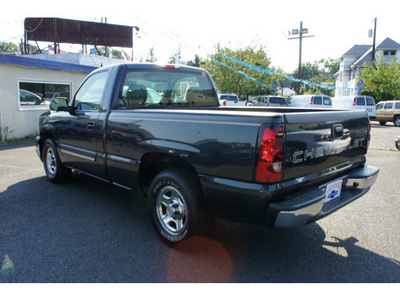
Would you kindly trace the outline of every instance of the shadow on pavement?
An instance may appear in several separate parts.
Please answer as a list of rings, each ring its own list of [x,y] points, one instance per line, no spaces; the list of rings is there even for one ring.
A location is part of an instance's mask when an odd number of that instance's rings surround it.
[[[15,149],[23,148],[27,147],[31,147],[36,145],[34,140],[32,139],[25,139],[27,140],[17,141],[8,141],[7,144],[3,145],[4,144],[0,144],[0,151]]]
[[[218,282],[400,282],[400,263],[358,246],[356,237],[339,238],[326,235],[323,229],[316,223],[295,229],[271,229],[267,227],[216,220],[214,228],[205,236],[191,238],[171,249],[160,241],[153,228],[145,199],[140,195],[104,183],[75,172],[67,184],[54,185],[44,177],[33,178],[8,187],[0,196],[0,268],[0,282]]]

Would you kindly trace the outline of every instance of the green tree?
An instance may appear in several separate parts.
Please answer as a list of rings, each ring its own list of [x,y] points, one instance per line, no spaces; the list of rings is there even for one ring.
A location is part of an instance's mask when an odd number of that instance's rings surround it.
[[[180,63],[178,62],[182,59],[181,54],[181,49],[180,44],[177,50],[170,58],[169,63],[175,64],[176,63]]]
[[[187,64],[188,66],[199,67],[203,64],[205,63],[201,60],[201,59],[199,55],[196,54],[194,59],[193,61],[191,60],[187,62]]]
[[[0,52],[13,52],[17,51],[17,45],[13,43],[9,42],[10,43],[4,42],[0,42]]]
[[[221,93],[233,93],[247,97],[256,95],[271,94],[273,90],[260,85],[240,74],[226,67],[219,64],[212,60],[213,59],[231,67],[237,71],[242,72],[248,76],[266,85],[271,86],[273,80],[279,80],[279,76],[265,74],[233,62],[218,53],[221,53],[260,68],[273,71],[275,69],[271,67],[271,61],[264,47],[249,46],[243,49],[233,50],[227,48],[223,48],[218,44],[216,47],[216,54],[211,55],[212,59],[206,60],[202,67],[208,71],[212,77],[217,87]]]
[[[110,47],[107,47],[107,50],[105,46],[101,47],[96,47],[97,51],[93,48],[90,49],[90,53],[94,52],[94,55],[104,56],[108,57],[111,50],[111,57],[117,59],[123,59],[122,52],[122,51],[117,50]],[[96,51],[93,51],[94,50]]]
[[[118,59],[122,60],[123,58],[122,51],[114,49],[112,49],[111,55],[112,53],[112,58]]]
[[[148,51],[147,57],[145,61],[148,62],[157,62],[157,59],[155,55],[154,48],[155,47],[151,47],[150,49],[149,47],[149,53]]]
[[[362,93],[372,95],[377,102],[383,100],[396,99],[400,97],[400,66],[394,58],[389,64],[384,64],[382,57],[378,63],[374,62],[370,65],[366,63],[363,64],[364,69],[362,74],[357,78],[363,80],[365,84],[365,87],[362,91]]]
[[[326,59],[322,59],[318,61],[304,63],[301,67],[301,79],[307,81],[315,83],[333,86],[335,85],[335,79],[334,75],[339,69],[340,65],[340,61],[336,59],[337,60],[330,58]],[[325,94],[333,96],[335,90],[321,88],[316,86],[301,84],[300,94]],[[293,77],[298,78],[298,68],[289,76]],[[291,86],[293,89],[297,89],[297,82],[292,82]]]

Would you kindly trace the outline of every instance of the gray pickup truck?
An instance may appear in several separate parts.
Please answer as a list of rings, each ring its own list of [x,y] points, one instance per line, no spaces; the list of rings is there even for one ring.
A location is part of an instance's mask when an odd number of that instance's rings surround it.
[[[370,124],[366,111],[337,111],[330,109],[307,109],[283,107],[220,107],[213,82],[205,70],[183,66],[146,64],[120,64],[95,70],[82,84],[69,104],[65,98],[55,98],[50,105],[51,110],[40,117],[40,134],[37,138],[37,151],[49,180],[55,183],[67,180],[72,170],[84,173],[103,181],[131,190],[141,189],[148,200],[151,215],[157,232],[166,243],[173,244],[204,230],[210,218],[218,217],[279,227],[301,226],[324,217],[365,194],[377,179],[378,168],[366,166],[366,155],[370,138]]]

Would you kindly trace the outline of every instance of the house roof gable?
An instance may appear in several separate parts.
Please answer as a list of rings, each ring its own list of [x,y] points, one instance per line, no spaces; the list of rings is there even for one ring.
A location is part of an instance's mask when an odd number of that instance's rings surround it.
[[[362,56],[367,51],[371,48],[372,45],[355,45],[350,49],[347,52],[341,56],[342,58],[345,57],[356,57],[358,58]]]
[[[383,50],[400,50],[400,44],[396,42],[389,38],[384,39],[379,45],[377,45],[376,49]]]
[[[387,38],[381,42],[376,46],[376,50],[400,50],[400,44],[396,42],[389,38]],[[365,62],[370,63],[372,59],[372,47],[370,47],[361,57],[352,64],[352,66],[357,67],[362,67],[364,63]]]

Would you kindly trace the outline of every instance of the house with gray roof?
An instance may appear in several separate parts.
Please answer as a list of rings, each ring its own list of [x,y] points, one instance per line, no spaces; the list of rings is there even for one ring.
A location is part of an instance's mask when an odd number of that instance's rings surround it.
[[[364,63],[370,64],[372,60],[372,45],[354,45],[353,47],[343,54],[340,58],[340,66],[339,71],[335,74],[336,80],[336,89],[335,96],[341,96],[358,95],[359,92],[357,88],[358,81],[357,76],[362,74],[364,67]],[[383,63],[388,63],[395,58],[397,63],[400,63],[400,44],[387,37],[386,39],[376,45],[375,50],[375,60],[378,61],[383,60]]]

